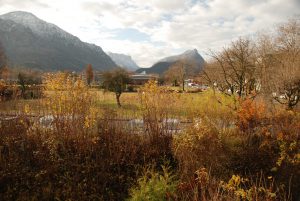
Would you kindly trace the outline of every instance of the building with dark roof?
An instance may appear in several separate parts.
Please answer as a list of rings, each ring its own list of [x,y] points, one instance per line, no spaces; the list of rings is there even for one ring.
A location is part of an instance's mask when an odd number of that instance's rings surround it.
[[[159,76],[155,74],[146,74],[146,73],[144,70],[143,72],[138,74],[134,74],[130,75],[130,79],[131,77],[132,84],[137,85],[142,85],[146,83],[150,80],[158,80]]]

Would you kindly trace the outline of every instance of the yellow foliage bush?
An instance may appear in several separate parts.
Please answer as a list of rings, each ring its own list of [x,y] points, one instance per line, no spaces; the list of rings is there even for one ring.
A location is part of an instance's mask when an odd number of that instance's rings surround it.
[[[158,86],[156,81],[155,80],[151,80],[147,83],[140,89],[139,94],[142,109],[144,118],[153,121],[160,121],[164,118],[168,118],[171,114],[177,99],[178,99],[178,95],[174,92],[170,92],[167,87],[160,87]]]
[[[174,114],[173,111],[175,107],[177,101],[179,97],[174,92],[170,92],[167,87],[159,87],[156,81],[151,80],[142,87],[139,92],[139,95],[142,114],[146,128],[151,134],[155,135],[159,135],[166,132],[167,128],[165,123],[167,119],[172,118]]]
[[[232,176],[228,182],[221,181],[220,186],[221,184],[221,189],[225,192],[229,198],[229,196],[233,198],[235,199],[233,200],[240,200],[240,199],[249,201],[256,200],[268,200],[270,201],[275,200],[273,201],[278,200],[279,196],[276,194],[276,190],[273,189],[274,187],[272,180],[272,177],[267,178],[271,181],[268,181],[270,182],[264,181],[264,183],[258,183],[256,184],[251,182],[249,179],[241,177],[240,175],[232,175]],[[270,183],[269,186],[266,186],[266,183]]]
[[[47,114],[55,116],[56,121],[56,127],[64,127],[66,123],[73,127],[69,124],[74,124],[73,128],[76,128],[76,124],[78,124],[78,128],[82,129],[92,127],[95,122],[95,118],[98,112],[92,107],[94,99],[93,96],[85,82],[81,77],[76,77],[70,74],[66,73],[57,73],[55,74],[47,74],[44,79],[45,97],[44,102]]]
[[[187,130],[186,132],[174,137],[173,142],[173,148],[174,154],[178,161],[181,174],[182,178],[187,178],[191,177],[198,168],[201,167],[211,168],[214,173],[218,171],[222,172],[223,151],[220,136],[219,130],[207,121],[204,119],[195,126],[194,126]]]

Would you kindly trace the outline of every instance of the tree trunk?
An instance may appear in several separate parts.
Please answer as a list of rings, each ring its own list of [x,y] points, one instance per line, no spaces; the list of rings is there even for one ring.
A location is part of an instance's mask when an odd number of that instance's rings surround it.
[[[173,85],[174,87],[178,86],[177,80],[175,78]]]
[[[116,93],[116,98],[118,107],[121,107],[120,98],[121,94],[120,93]]]
[[[182,87],[183,93],[185,90],[185,85],[184,87],[185,83],[183,79],[182,83]]]
[[[25,98],[25,92],[26,88],[25,85],[21,85],[21,97],[24,98]]]

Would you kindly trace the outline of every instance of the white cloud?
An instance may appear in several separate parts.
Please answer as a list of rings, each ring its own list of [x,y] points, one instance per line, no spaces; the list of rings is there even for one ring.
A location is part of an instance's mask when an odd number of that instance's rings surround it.
[[[84,41],[95,43],[107,51],[129,54],[142,66],[149,66],[162,57],[172,54],[176,54],[187,49],[197,48],[201,53],[210,49],[217,50],[229,42],[240,36],[252,34],[260,30],[270,28],[275,24],[286,20],[296,14],[300,14],[300,0],[232,0],[228,1],[220,0],[115,0],[31,0],[0,0],[0,14],[16,10],[23,10],[31,12],[43,19],[59,26],[72,34],[77,36]],[[118,39],[114,29],[133,28],[150,36],[145,41],[137,42],[129,38],[124,40]]]
[[[251,1],[233,0],[229,1],[217,0],[209,1],[203,6],[202,2],[192,7],[189,11],[179,15],[175,15],[172,21],[164,21],[160,27],[155,28],[151,35],[153,41],[167,41],[175,47],[187,48],[196,47],[201,50],[204,51],[208,49],[218,49],[239,36],[246,36],[250,34],[253,34],[262,29],[271,28],[276,23],[284,21],[293,15],[299,13],[299,2],[291,0],[288,4],[284,1],[275,0],[263,1]]]

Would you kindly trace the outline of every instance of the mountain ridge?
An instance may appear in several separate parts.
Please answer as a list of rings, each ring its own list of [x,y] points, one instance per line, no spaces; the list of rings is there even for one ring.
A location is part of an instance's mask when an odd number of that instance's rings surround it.
[[[130,55],[128,55],[117,53],[107,52],[108,56],[110,56],[113,61],[119,66],[128,70],[133,71],[134,71],[140,68],[135,62]]]
[[[162,75],[164,73],[174,64],[179,61],[186,61],[195,65],[197,71],[201,71],[203,69],[205,61],[204,61],[203,57],[199,54],[197,49],[193,49],[191,50],[187,50],[181,54],[171,56],[160,59],[159,61],[155,63],[149,68],[141,68],[136,71],[138,73],[140,73],[144,71],[147,73],[156,74]]]
[[[10,61],[14,65],[19,65],[27,67],[37,68],[43,70],[71,70],[80,71],[84,69],[87,64],[91,63],[95,70],[108,70],[116,68],[116,64],[112,60],[102,49],[101,47],[94,44],[87,43],[82,41],[77,37],[67,32],[55,25],[42,20],[35,16],[34,14],[22,11],[14,11],[0,16],[0,39]]]

